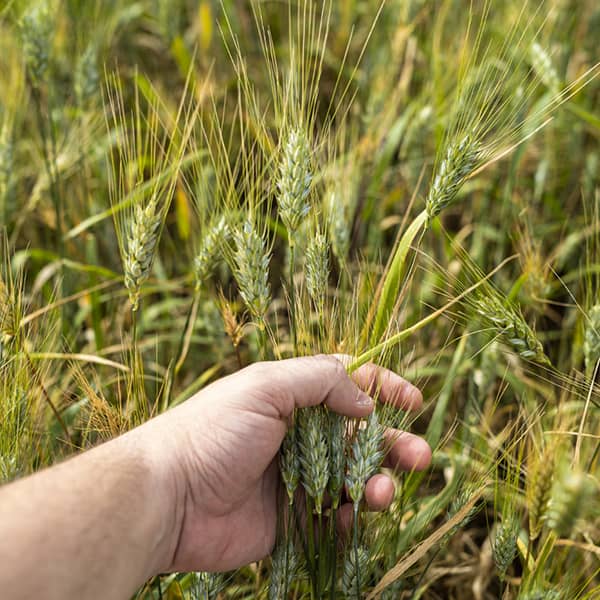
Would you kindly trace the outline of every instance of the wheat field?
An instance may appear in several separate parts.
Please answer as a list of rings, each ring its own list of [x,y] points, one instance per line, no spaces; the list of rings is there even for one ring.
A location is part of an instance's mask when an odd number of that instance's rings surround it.
[[[341,417],[323,407],[298,410],[280,451],[281,515],[290,516],[270,557],[232,573],[167,573],[147,582],[135,597],[157,599],[474,599],[567,600],[600,598],[600,4],[595,0],[248,0],[0,0],[0,484],[22,477],[126,431],[180,403],[216,379],[256,362],[322,353],[345,354],[349,374],[370,360],[397,372],[424,391],[424,408],[416,416],[381,403],[366,421]],[[365,480],[381,469],[388,425],[423,435],[434,451],[431,468],[421,473],[394,473],[397,493],[388,512],[368,513],[363,496]],[[339,540],[331,522],[342,496],[354,503],[354,526],[347,540]],[[294,526],[293,514],[312,513],[316,528]]]

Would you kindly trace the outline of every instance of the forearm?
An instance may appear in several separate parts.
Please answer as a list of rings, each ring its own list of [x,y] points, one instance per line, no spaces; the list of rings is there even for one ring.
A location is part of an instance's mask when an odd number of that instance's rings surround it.
[[[168,562],[177,517],[167,480],[160,477],[158,461],[138,442],[139,438],[134,432],[24,480],[0,488],[0,588],[3,596],[13,599],[26,598],[127,598],[146,579],[165,567]]]

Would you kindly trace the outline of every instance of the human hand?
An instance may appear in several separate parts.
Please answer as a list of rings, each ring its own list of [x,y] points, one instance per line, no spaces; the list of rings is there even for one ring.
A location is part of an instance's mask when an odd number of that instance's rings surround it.
[[[271,551],[275,541],[277,518],[278,465],[277,454],[294,410],[324,403],[332,410],[350,417],[366,417],[374,408],[373,402],[366,392],[372,394],[377,390],[382,400],[408,410],[418,409],[423,402],[419,390],[391,371],[368,364],[359,369],[349,378],[340,360],[330,356],[318,356],[255,364],[214,383],[183,404],[140,427],[137,431],[140,438],[151,444],[163,478],[159,485],[171,493],[176,526],[165,550],[163,571],[223,571],[233,569],[264,557]],[[418,470],[427,468],[432,453],[425,441],[410,433],[391,432],[391,444],[384,465],[405,470]],[[365,499],[372,510],[384,510],[391,502],[395,488],[389,477],[379,473],[366,482]],[[338,515],[342,523],[351,519],[350,505],[343,505]]]

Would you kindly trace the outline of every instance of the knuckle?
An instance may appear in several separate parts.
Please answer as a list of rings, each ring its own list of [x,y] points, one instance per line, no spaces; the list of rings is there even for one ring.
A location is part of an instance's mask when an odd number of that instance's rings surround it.
[[[336,381],[349,378],[348,377],[346,370],[343,364],[336,356],[323,354],[316,357],[319,361],[322,361],[326,363],[328,372],[328,376]]]

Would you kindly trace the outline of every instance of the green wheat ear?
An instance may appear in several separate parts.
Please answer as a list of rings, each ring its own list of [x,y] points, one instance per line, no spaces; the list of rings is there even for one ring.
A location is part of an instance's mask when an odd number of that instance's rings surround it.
[[[31,6],[21,19],[20,28],[23,45],[23,52],[28,73],[33,85],[38,86],[45,81],[49,64],[51,45],[51,41],[54,25],[48,4],[45,0],[41,0]]]
[[[454,202],[461,187],[480,161],[481,152],[478,145],[473,139],[471,135],[467,135],[455,143],[449,144],[444,157],[438,169],[426,200],[426,209],[429,223],[444,210]]]
[[[100,73],[98,67],[97,47],[94,43],[90,43],[77,61],[74,74],[74,89],[79,107],[85,107],[93,102],[99,93],[100,87]]]
[[[201,242],[200,247],[193,261],[193,269],[196,282],[196,290],[199,290],[212,273],[219,259],[223,244],[227,242],[231,236],[231,229],[224,216],[211,226]]]
[[[367,548],[363,546],[359,546],[356,551],[350,548],[348,549],[343,566],[341,586],[342,591],[346,600],[361,600],[364,582],[367,578],[370,558]]]
[[[14,144],[11,131],[6,121],[0,130],[0,226],[4,226],[5,212],[5,204],[9,189],[14,160]]]
[[[501,578],[504,578],[509,568],[517,556],[517,543],[520,526],[518,519],[513,514],[509,514],[499,523],[496,529],[492,544],[492,553],[496,568]]]
[[[300,471],[301,469],[299,455],[299,450],[296,439],[297,433],[297,427],[289,427],[283,441],[279,457],[280,467],[280,471],[287,493],[290,506],[293,504],[294,496],[300,481]]]
[[[329,274],[329,245],[324,234],[316,232],[314,236],[310,239],[306,250],[305,259],[305,273],[307,292],[317,308],[322,308],[324,303],[328,284]]]
[[[298,126],[290,130],[283,145],[281,161],[279,167],[279,176],[277,181],[279,214],[290,235],[290,243],[293,243],[293,236],[310,210],[309,197],[313,177],[311,171],[310,158],[311,154],[307,136],[302,127]]]
[[[589,514],[589,504],[593,499],[597,490],[592,479],[586,474],[580,471],[574,471],[569,467],[563,466],[555,480],[546,514],[546,521],[549,528],[555,531],[558,536],[567,537],[572,534],[577,520]]]
[[[383,428],[379,422],[376,411],[373,411],[367,420],[366,427],[359,429],[351,448],[351,453],[347,462],[346,486],[351,500],[355,505],[361,502],[367,480],[378,471],[381,466],[384,457],[383,444]]]
[[[585,374],[590,378],[592,377],[597,364],[600,359],[600,305],[595,305],[589,311],[587,325],[585,330],[583,350],[584,354]]]
[[[270,254],[265,241],[251,221],[247,220],[233,235],[235,243],[234,259],[234,273],[242,299],[253,317],[259,321],[263,320],[267,312],[271,297],[271,293],[269,281],[269,270]]]
[[[279,600],[285,597],[285,590],[289,590],[293,581],[298,577],[300,569],[300,560],[293,543],[291,536],[289,541],[282,541],[278,543],[271,557],[272,564],[268,595],[268,600]]]
[[[225,587],[224,577],[222,573],[197,572],[193,574],[193,580],[191,592],[193,600],[216,600],[219,594]]]
[[[299,461],[302,485],[309,497],[315,500],[315,509],[319,515],[322,510],[322,505],[329,478],[329,447],[326,434],[327,430],[326,412],[320,407],[300,410],[297,413],[297,445],[299,453]]]
[[[141,286],[149,277],[159,238],[163,217],[155,199],[151,199],[145,207],[140,203],[135,206],[129,226],[129,234],[126,241],[126,249],[124,257],[124,277],[125,285],[129,292],[129,296],[133,311],[138,311]]]
[[[475,300],[475,310],[485,326],[493,332],[497,332],[501,340],[523,359],[530,360],[542,365],[551,365],[550,361],[544,352],[542,344],[524,319],[520,312],[502,301],[493,294],[488,296],[483,296]]]

